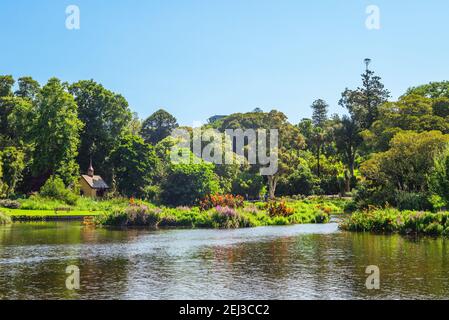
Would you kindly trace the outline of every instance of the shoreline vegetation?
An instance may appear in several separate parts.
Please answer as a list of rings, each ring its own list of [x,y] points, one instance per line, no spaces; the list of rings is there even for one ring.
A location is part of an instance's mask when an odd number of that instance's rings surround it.
[[[93,217],[94,224],[98,226],[114,226],[125,227],[142,226],[153,227],[206,228],[243,228],[263,226],[314,223],[328,223],[331,215],[342,214],[347,200],[336,198],[310,197],[299,200],[289,199],[282,199],[278,201],[260,202],[248,202],[239,197],[214,195],[203,201],[197,206],[159,207],[146,201],[138,200],[118,199],[99,201],[84,198],[75,206],[62,205],[57,201],[36,196],[7,203],[10,208],[0,208],[5,221],[37,221],[60,220],[76,217]]]
[[[389,207],[385,208],[372,208],[354,211],[354,202],[349,198],[319,196],[284,198],[273,201],[244,201],[242,197],[229,195],[213,195],[200,202],[198,206],[183,206],[173,207],[157,206],[147,201],[123,198],[97,201],[89,198],[79,197],[75,205],[68,205],[60,201],[34,195],[27,199],[0,201],[0,225],[6,225],[15,222],[83,220],[89,219],[89,225],[99,227],[118,227],[181,228],[196,229],[200,228],[219,229],[227,229],[248,228],[264,226],[281,226],[299,224],[318,224],[329,223],[332,215],[342,217],[338,227],[343,231],[356,232],[368,232],[376,234],[399,234],[409,236],[438,236],[449,237],[449,212],[437,212],[402,210]]]
[[[89,219],[89,226],[108,227],[189,228],[230,229],[301,224],[328,224],[332,215],[342,217],[338,227],[343,231],[356,232],[368,232],[376,234],[398,234],[410,236],[438,236],[449,237],[449,212],[439,212],[400,210],[392,207],[380,208],[371,207],[365,210],[355,210],[353,199],[330,196],[318,196],[279,198],[275,201],[245,201],[241,196],[225,195],[210,195],[194,206],[182,206],[174,207],[158,206],[147,201],[124,198],[117,198],[106,200],[96,200],[79,196],[72,206],[60,200],[34,195],[25,199],[0,201],[0,225],[6,225],[15,222],[82,220]]]
[[[423,211],[403,211],[393,208],[387,208],[383,209],[373,209],[355,212],[340,224],[341,230],[356,232],[371,232],[377,234],[389,234],[396,233],[404,235],[409,235],[442,236],[449,237],[449,212],[441,212],[435,213]]]

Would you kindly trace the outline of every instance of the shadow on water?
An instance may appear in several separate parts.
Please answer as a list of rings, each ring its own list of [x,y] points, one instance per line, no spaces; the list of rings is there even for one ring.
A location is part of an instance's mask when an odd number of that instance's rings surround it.
[[[449,280],[446,274],[449,269],[448,240],[425,238],[413,240],[396,235],[378,236],[365,233],[340,232],[336,223],[321,225],[304,225],[232,230],[156,230],[134,229],[123,230],[87,228],[72,222],[47,222],[43,223],[20,223],[0,228],[0,299],[41,299],[45,298],[64,299],[294,299],[433,298],[449,298]],[[66,273],[65,268],[70,265],[79,266],[81,274],[81,288],[77,291],[71,291],[65,288]],[[381,289],[372,291],[365,288],[366,277],[365,270],[368,265],[378,265],[381,273]]]

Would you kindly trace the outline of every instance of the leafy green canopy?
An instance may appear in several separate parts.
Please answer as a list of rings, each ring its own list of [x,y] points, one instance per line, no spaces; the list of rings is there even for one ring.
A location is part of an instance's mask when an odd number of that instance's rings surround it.
[[[76,158],[80,141],[80,132],[83,127],[83,123],[78,118],[78,108],[73,97],[67,90],[67,86],[55,78],[51,78],[48,82],[42,89],[37,104],[37,111],[36,124],[33,129],[34,144],[33,161],[32,169],[34,177],[37,177],[37,184],[41,185],[52,175],[57,175],[61,177],[66,185],[74,184],[78,180],[79,168]]]

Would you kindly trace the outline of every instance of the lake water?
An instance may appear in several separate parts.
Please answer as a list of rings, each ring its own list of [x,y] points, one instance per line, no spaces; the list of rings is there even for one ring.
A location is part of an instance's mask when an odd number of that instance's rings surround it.
[[[338,230],[337,224],[315,225],[304,225],[232,230],[125,230],[95,229],[81,226],[79,222],[53,222],[49,223],[17,223],[10,226],[0,226],[0,299],[354,299],[449,298],[449,240],[428,238],[410,239],[399,236],[381,236],[343,232]],[[71,264],[80,268],[80,291],[71,291],[66,288],[66,268]],[[380,290],[367,290],[365,283],[368,276],[365,272],[368,265],[377,265],[380,270]]]

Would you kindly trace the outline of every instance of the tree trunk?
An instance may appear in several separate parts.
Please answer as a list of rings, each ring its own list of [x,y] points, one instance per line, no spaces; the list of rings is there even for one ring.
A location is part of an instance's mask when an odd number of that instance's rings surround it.
[[[277,184],[277,177],[275,176],[268,176],[269,193],[269,197],[272,201],[273,200],[275,199],[275,192]]]
[[[320,151],[321,147],[319,146],[318,145],[317,158],[317,175],[320,179]]]

